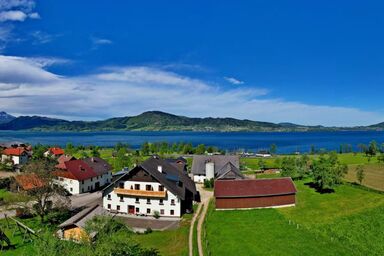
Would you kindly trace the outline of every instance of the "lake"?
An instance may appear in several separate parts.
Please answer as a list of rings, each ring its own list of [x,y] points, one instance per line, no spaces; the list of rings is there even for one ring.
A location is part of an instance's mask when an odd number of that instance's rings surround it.
[[[33,144],[39,143],[52,145],[63,146],[70,142],[76,145],[94,145],[106,147],[113,147],[117,142],[127,143],[134,148],[139,148],[142,143],[146,142],[158,142],[165,141],[170,143],[177,142],[189,142],[195,145],[201,144],[216,146],[229,151],[242,149],[254,152],[263,149],[269,149],[271,144],[276,144],[278,153],[309,152],[312,144],[317,149],[338,150],[341,144],[351,144],[357,151],[357,145],[361,143],[367,144],[374,139],[380,144],[384,142],[384,132],[370,131],[351,131],[329,132],[130,132],[126,131],[104,132],[42,132],[20,131],[0,131],[0,142],[11,141],[18,141]]]

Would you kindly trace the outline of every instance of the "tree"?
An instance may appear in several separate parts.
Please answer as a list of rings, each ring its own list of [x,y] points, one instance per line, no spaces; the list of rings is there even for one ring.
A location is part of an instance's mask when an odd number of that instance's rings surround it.
[[[182,151],[183,154],[192,154],[194,153],[192,144],[190,143],[186,144],[185,144]]]
[[[67,143],[66,146],[65,151],[64,149],[65,153],[65,154],[69,155],[73,155],[76,151],[76,149],[73,145],[72,143]]]
[[[44,153],[48,150],[48,146],[45,146],[41,144],[36,144],[33,148],[33,156],[32,154],[33,159],[43,159],[44,157]]]
[[[377,142],[375,141],[371,141],[368,148],[368,154],[371,156],[375,156],[377,154],[378,150]]]
[[[277,145],[275,144],[271,144],[270,147],[270,153],[272,154],[276,154],[277,150]]]
[[[92,149],[90,153],[91,156],[94,157],[100,157],[100,153],[98,149],[98,147],[97,149],[96,147]]]
[[[284,177],[288,177],[295,178],[297,175],[297,171],[294,157],[284,157],[281,161],[281,175]]]
[[[381,155],[377,156],[377,161],[380,163],[384,163],[384,154],[379,154]]]
[[[204,144],[199,144],[196,148],[195,150],[195,154],[201,155],[205,153],[206,149],[206,148]]]
[[[310,154],[312,155],[316,153],[316,150],[314,145],[311,145],[310,148]]]
[[[141,147],[141,150],[142,154],[146,156],[150,154],[150,147],[148,142],[144,142]]]
[[[365,174],[364,167],[362,165],[358,165],[360,166],[357,166],[356,171],[356,177],[359,183],[362,184],[363,179],[364,180]]]
[[[261,159],[258,160],[258,165],[261,170],[264,170],[266,168],[266,164],[265,160],[261,158]]]
[[[34,209],[36,213],[40,216],[41,222],[44,222],[44,217],[48,214],[52,207],[52,201],[56,202],[55,203],[54,207],[67,207],[70,201],[68,197],[66,197],[67,192],[63,187],[55,183],[54,168],[54,164],[53,164],[47,160],[42,160],[38,161],[32,161],[25,165],[23,169],[26,175],[30,175],[29,183],[30,182],[34,188],[24,192],[35,202]]]
[[[331,153],[322,155],[316,160],[313,161],[312,172],[314,182],[317,186],[320,191],[323,191],[327,189],[333,189],[335,185],[341,183],[342,178],[347,172],[347,167],[345,164],[341,164],[338,160],[337,153],[332,151]]]
[[[361,153],[366,153],[367,151],[367,146],[364,144],[360,144],[362,143],[358,144],[358,146],[357,146],[359,149]]]
[[[130,157],[128,155],[126,148],[120,148],[117,153],[114,162],[114,169],[117,170],[121,170],[125,167],[129,167],[128,168],[132,166],[132,162]]]

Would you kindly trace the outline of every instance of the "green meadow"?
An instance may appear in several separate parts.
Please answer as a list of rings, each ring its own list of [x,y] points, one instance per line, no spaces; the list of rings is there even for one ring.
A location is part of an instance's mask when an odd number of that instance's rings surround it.
[[[320,194],[304,183],[307,181],[299,181],[295,183],[298,190],[296,207],[273,209],[264,209],[229,211],[215,211],[212,202],[205,224],[206,255],[343,255],[384,255],[384,194],[371,191],[347,184],[336,187],[335,192],[328,194]]]

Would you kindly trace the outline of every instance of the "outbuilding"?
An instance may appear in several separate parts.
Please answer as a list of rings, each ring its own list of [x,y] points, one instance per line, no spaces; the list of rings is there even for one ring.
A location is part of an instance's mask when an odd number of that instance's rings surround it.
[[[296,202],[296,193],[297,191],[291,178],[278,178],[274,179],[246,179],[224,180],[216,180],[214,186],[214,194],[216,201],[216,209],[249,209],[256,208],[279,207],[295,206]]]

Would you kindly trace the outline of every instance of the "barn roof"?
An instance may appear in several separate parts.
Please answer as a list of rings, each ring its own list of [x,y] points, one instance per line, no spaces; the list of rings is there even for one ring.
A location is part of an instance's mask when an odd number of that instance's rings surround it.
[[[49,153],[50,151],[53,155],[57,156],[58,155],[62,155],[64,154],[64,150],[58,147],[51,147],[53,148],[49,148]]]
[[[7,148],[3,150],[2,154],[12,156],[20,156],[24,154],[26,154],[26,150],[22,147],[19,147],[15,148]]]
[[[192,167],[191,172],[195,175],[205,175],[205,166],[206,162],[212,162],[214,163],[215,175],[219,176],[223,173],[219,173],[228,162],[232,163],[238,170],[239,168],[239,156],[231,155],[215,155],[211,156],[201,155],[197,155],[193,157]]]
[[[22,174],[15,176],[16,183],[24,190],[26,191],[31,190],[37,188],[43,187],[44,186],[44,182],[35,174],[33,173],[29,173],[31,174]]]
[[[67,220],[58,226],[58,227],[63,228],[74,225],[78,227],[84,228],[87,221],[91,219],[96,216],[105,215],[109,215],[108,211],[104,209],[100,206],[98,205],[94,205],[96,206],[89,207],[84,209]]]
[[[241,173],[239,169],[234,166],[231,162],[228,162],[227,164],[223,166],[223,168],[217,173],[220,173],[220,175],[216,178],[222,180],[228,179],[232,180],[233,179],[245,179],[245,176]]]
[[[274,179],[255,179],[233,180],[216,180],[214,186],[214,193],[215,197],[220,198],[249,197],[257,197],[278,195],[282,195],[295,194],[297,191],[293,182],[291,178],[278,178]]]

